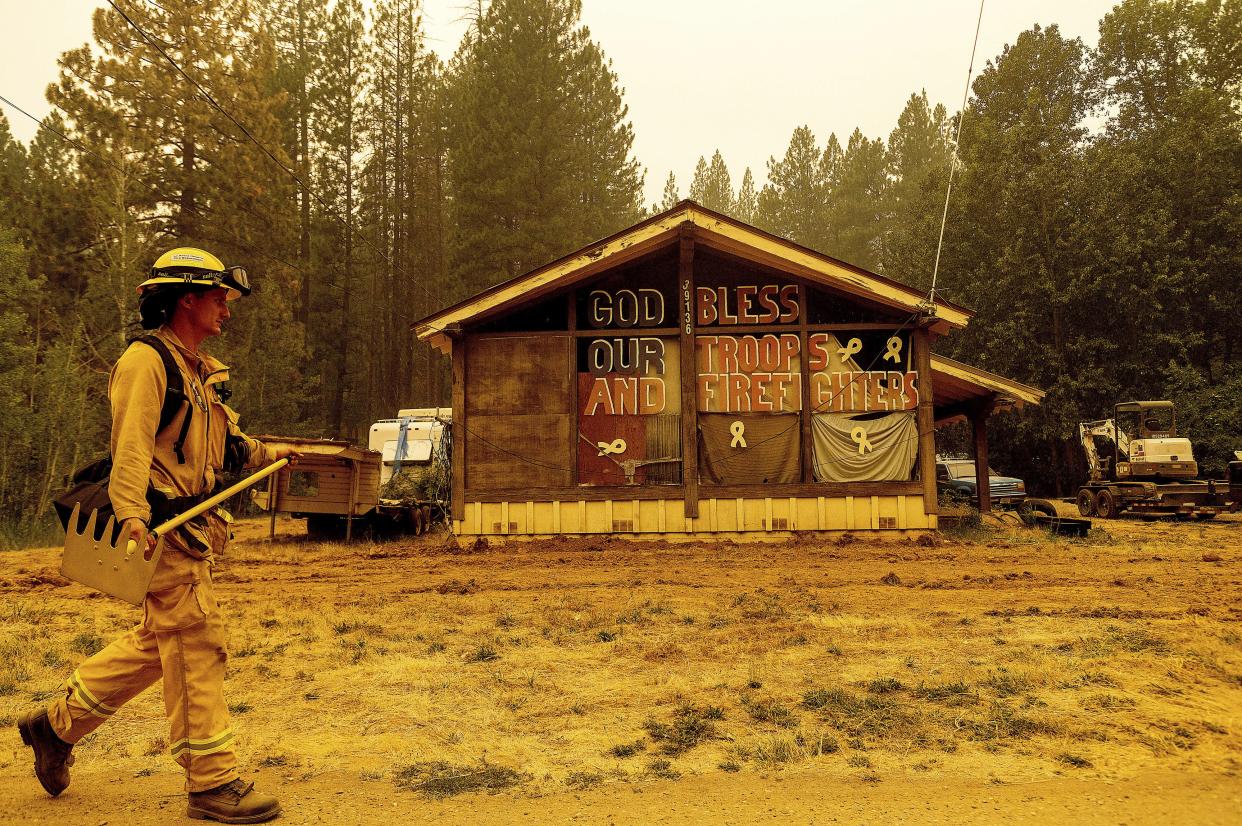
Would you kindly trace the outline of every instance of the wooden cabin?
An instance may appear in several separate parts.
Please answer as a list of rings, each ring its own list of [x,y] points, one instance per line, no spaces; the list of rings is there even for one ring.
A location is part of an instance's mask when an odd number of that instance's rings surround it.
[[[1038,403],[1041,391],[930,353],[931,341],[969,323],[972,311],[939,298],[931,306],[923,293],[684,200],[671,210],[419,321],[414,333],[452,358],[454,429],[452,525],[459,536],[530,536],[598,533],[678,537],[709,535],[753,538],[799,531],[862,531],[921,532],[937,528],[934,422],[970,418],[986,469],[986,419],[991,413]]]

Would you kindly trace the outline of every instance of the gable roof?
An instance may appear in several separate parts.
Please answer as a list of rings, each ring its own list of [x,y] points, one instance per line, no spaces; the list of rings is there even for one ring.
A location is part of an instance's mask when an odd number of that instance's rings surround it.
[[[474,323],[503,313],[508,308],[537,299],[676,242],[684,227],[692,231],[695,243],[898,310],[916,312],[929,309],[924,292],[831,257],[706,208],[687,199],[664,212],[523,275],[494,286],[413,324],[416,336],[448,354],[452,343],[446,332],[447,328]],[[932,329],[941,334],[966,325],[974,312],[938,297],[932,310],[936,319]]]

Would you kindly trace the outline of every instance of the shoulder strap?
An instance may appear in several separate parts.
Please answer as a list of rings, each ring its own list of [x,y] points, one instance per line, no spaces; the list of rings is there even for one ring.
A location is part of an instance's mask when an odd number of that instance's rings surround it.
[[[185,460],[183,449],[193,412],[193,405],[185,391],[184,381],[182,374],[166,344],[155,335],[144,335],[131,340],[131,344],[138,341],[149,346],[158,353],[166,371],[166,388],[161,410],[157,433],[162,432],[170,423],[184,402],[187,410],[174,447],[179,463],[184,464]]]

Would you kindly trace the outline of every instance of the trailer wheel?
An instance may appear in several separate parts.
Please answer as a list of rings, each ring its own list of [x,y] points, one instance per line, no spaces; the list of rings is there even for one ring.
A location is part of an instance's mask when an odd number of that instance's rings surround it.
[[[307,528],[308,538],[314,540],[331,541],[344,539],[346,531],[346,519],[338,514],[308,514],[307,519]],[[355,520],[356,525],[359,520]]]
[[[1096,496],[1095,501],[1095,508],[1096,512],[1100,518],[1109,519],[1118,517],[1118,508],[1117,497],[1108,489],[1101,489]]]
[[[1095,496],[1090,489],[1084,488],[1079,491],[1077,498],[1077,505],[1080,515],[1084,517],[1089,517],[1096,514]]]
[[[1217,516],[1217,512],[1200,512],[1196,514],[1196,519],[1202,521],[1213,519]]]

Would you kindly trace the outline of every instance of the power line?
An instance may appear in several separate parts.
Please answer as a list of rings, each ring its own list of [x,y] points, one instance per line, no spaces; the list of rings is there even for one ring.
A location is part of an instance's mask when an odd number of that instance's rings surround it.
[[[31,120],[39,127],[55,135],[65,142],[76,147],[82,151],[95,157],[111,167],[120,174],[126,173],[112,161],[89,147],[69,137],[3,96],[0,96],[1,101],[24,115]]]
[[[573,468],[540,462],[496,444],[487,439],[463,423],[466,433],[487,445],[529,465],[564,472],[572,472]],[[748,444],[748,451],[779,438],[795,428],[801,426],[801,416],[796,416],[788,426],[758,441]],[[822,402],[810,409],[809,414],[814,415],[830,405],[849,388],[853,386],[853,381],[838,389]],[[890,332],[890,336],[895,335],[909,328],[911,323],[920,317],[921,312],[915,312]],[[717,465],[727,465],[731,463],[745,460],[749,458],[745,453],[723,458],[717,461]],[[874,356],[864,372],[869,372],[885,353],[877,352]],[[803,405],[807,404],[809,400],[803,399]],[[903,439],[897,446],[905,444]],[[684,455],[685,446],[681,447]]]
[[[980,0],[980,4],[975,34],[963,97],[958,119],[957,132],[950,155],[948,180],[936,254],[934,262],[933,275],[928,298],[929,307],[934,313],[936,284],[941,253],[954,174],[958,163],[958,153],[966,109],[966,104],[970,88],[970,82],[977,50],[978,39],[985,0]]]
[[[322,197],[293,170],[287,166],[265,145],[260,141],[236,118],[221,106],[217,100],[197,81],[186,72],[162,47],[113,0],[107,0],[108,4],[185,79],[197,90],[210,105],[223,115],[235,126],[280,169],[299,185],[324,208],[328,215],[352,233],[354,229],[350,223],[336,214],[335,208]],[[405,277],[386,252],[373,244],[365,233],[358,232],[357,236],[364,246],[369,247],[383,258],[395,276]],[[427,285],[420,280],[416,282],[431,306],[431,295]]]

